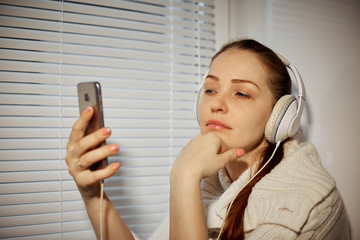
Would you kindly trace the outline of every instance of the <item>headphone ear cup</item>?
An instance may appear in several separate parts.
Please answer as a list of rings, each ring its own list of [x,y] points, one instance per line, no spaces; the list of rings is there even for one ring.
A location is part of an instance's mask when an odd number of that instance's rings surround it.
[[[284,95],[279,99],[275,105],[266,125],[265,130],[265,138],[270,142],[274,144],[287,138],[290,137],[288,133],[292,126],[293,120],[296,115],[297,109],[297,102],[296,98],[292,95]]]

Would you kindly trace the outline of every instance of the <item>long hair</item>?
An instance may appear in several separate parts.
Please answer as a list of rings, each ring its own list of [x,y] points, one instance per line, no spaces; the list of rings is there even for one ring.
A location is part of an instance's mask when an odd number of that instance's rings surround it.
[[[284,95],[291,93],[291,80],[286,68],[286,67],[273,51],[267,47],[254,40],[248,39],[243,40],[239,40],[231,42],[223,47],[213,56],[212,61],[223,52],[232,49],[244,51],[247,51],[255,55],[263,64],[268,74],[267,83],[273,96],[276,101]],[[272,170],[282,159],[284,155],[283,142],[280,145],[270,163],[254,178],[248,183],[246,187],[239,192],[232,204],[225,219],[222,231],[219,239],[223,240],[238,239],[244,239],[244,215],[248,200],[253,188],[258,181]],[[268,143],[268,146],[258,152],[257,156],[260,158],[258,169],[259,170],[271,156],[275,148],[275,144]]]

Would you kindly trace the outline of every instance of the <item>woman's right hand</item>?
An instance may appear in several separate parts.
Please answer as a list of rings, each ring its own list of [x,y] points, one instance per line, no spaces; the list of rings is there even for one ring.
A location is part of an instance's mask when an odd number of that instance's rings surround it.
[[[100,195],[100,181],[110,177],[116,173],[120,166],[120,163],[113,163],[105,167],[105,168],[93,171],[89,169],[93,164],[117,153],[119,149],[118,145],[114,144],[101,146],[96,148],[112,134],[109,128],[102,128],[89,135],[85,136],[85,129],[93,115],[94,111],[92,107],[88,107],[81,115],[79,119],[74,123],[67,146],[67,154],[65,158],[68,168],[69,173],[74,179],[83,198],[89,198]]]

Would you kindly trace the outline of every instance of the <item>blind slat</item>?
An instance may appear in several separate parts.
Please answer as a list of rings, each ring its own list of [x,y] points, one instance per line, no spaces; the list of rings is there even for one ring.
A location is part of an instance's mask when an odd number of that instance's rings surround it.
[[[46,100],[43,95],[31,95],[29,94],[25,96],[20,96],[17,94],[13,94],[9,93],[9,94],[0,95],[0,104],[13,105],[45,105],[50,106],[48,105],[55,106],[60,106],[61,102],[59,97],[57,96],[46,96]],[[9,91],[10,93],[10,89],[6,89]],[[37,89],[34,91],[38,91]],[[0,124],[2,123],[0,120]],[[47,122],[42,122],[45,123]]]
[[[0,139],[0,149],[8,150],[19,149],[21,145],[21,149],[48,149],[60,147],[59,146],[60,141],[57,139],[35,139],[30,141],[27,139]],[[4,172],[4,168],[0,168],[2,172],[3,170]],[[0,162],[0,166],[2,165]]]
[[[58,191],[59,193],[61,189],[61,185],[60,182],[29,182],[25,183],[2,183],[1,186],[1,193],[4,194],[14,194],[15,197],[17,194],[26,193],[30,193],[29,195],[35,192],[37,193],[48,192],[53,192]]]
[[[38,94],[45,95],[43,99],[43,101],[47,101],[49,99],[45,98],[49,95],[59,95],[60,93],[60,89],[58,85],[52,85],[32,84],[24,84],[18,83],[0,82],[0,92],[5,93],[29,94]],[[6,97],[8,95],[6,95],[2,97]]]
[[[137,39],[117,38],[115,37],[111,38],[103,36],[87,35],[81,35],[74,33],[63,33],[63,43],[71,43],[85,45],[103,46],[129,49],[145,50],[145,54],[149,52],[149,53],[154,52],[162,52],[169,53],[171,48],[169,44],[166,44],[166,41],[162,42],[150,42],[140,40],[142,39]],[[123,35],[126,36],[128,35]]]
[[[23,7],[18,7],[2,5],[0,8],[0,14],[2,15],[6,15],[14,17],[29,18],[35,18],[37,19],[57,21],[60,19],[60,14],[58,10],[52,11],[50,11],[42,9],[31,8]]]
[[[60,77],[56,74],[35,73],[21,72],[14,72],[0,71],[0,77],[3,82],[24,83],[36,83],[40,86],[39,84],[60,85]],[[2,92],[3,86],[4,85],[1,85],[0,92]],[[31,87],[31,84],[27,86]],[[0,82],[0,84],[4,84],[2,83]],[[11,86],[7,86],[10,87],[11,89]]]
[[[5,4],[15,5],[18,6],[25,7],[29,7],[43,9],[59,10],[61,6],[61,2],[59,1],[54,1],[42,0],[32,1],[14,0],[2,0],[1,2]]]
[[[0,112],[2,112],[2,116],[39,116],[56,117],[60,117],[59,109],[53,108],[55,107],[34,106],[29,106],[25,107],[19,106],[9,106],[4,105],[0,106]]]
[[[61,19],[60,20],[60,15],[58,11],[58,19],[54,19],[51,21],[38,20],[34,19],[29,19],[13,17],[4,16],[0,16],[0,24],[9,27],[13,27],[29,29],[43,30],[53,32],[57,32],[59,35],[59,39],[60,37],[61,27],[59,23]]]
[[[5,238],[14,237],[20,237],[30,235],[40,235],[45,234],[58,233],[59,232],[61,228],[61,224],[59,223],[48,223],[50,224],[33,225],[29,226],[11,227],[4,228],[0,228],[0,235]]]
[[[3,70],[7,71],[20,72],[28,72],[37,73],[41,72],[53,74],[58,74],[61,72],[60,68],[59,63],[55,64],[51,63],[46,63],[28,62],[12,61],[0,60],[0,65],[2,69]]]
[[[37,213],[37,214],[46,213],[52,213],[59,212],[60,208],[61,207],[59,202],[55,202],[53,203],[44,203],[34,204],[14,205],[0,206],[0,212],[2,217],[7,216],[25,215]]]
[[[64,32],[70,33],[74,33],[87,35],[104,36],[116,38],[120,38],[140,40],[147,42],[152,41],[161,43],[166,42],[170,42],[170,35],[168,34],[150,33],[146,33],[141,31],[137,31],[118,28],[106,28],[98,26],[82,25],[80,29],[77,24],[68,23],[64,22],[62,26]],[[1,17],[0,20],[1,22]]]
[[[48,128],[44,127],[40,128],[35,128],[26,126],[22,126],[25,124],[23,122],[21,127],[14,125],[13,127],[12,125],[7,128],[0,128],[0,138],[10,138],[8,139],[17,138],[25,138],[29,139],[46,138],[46,139],[53,138],[60,138],[61,136],[58,128]]]
[[[36,40],[49,41],[56,42],[60,40],[60,34],[57,32],[50,32],[33,29],[20,29],[8,27],[3,26],[5,27],[1,27],[0,36],[3,37],[14,39],[23,39]]]
[[[2,221],[0,223],[0,228],[11,227],[22,226],[33,225],[50,223],[59,222],[61,221],[61,214],[59,213],[52,213],[48,214],[35,215],[25,216],[20,216],[2,217]]]
[[[170,9],[165,7],[166,5],[169,5],[169,1],[160,1],[152,2],[157,4],[161,5],[160,6],[158,6],[151,4],[137,2],[127,1],[121,1],[121,2],[113,0],[109,0],[105,2],[105,1],[100,4],[97,0],[76,0],[76,2],[82,3],[91,4],[99,6],[103,6],[117,8],[135,11],[136,12],[144,12],[145,14],[148,12],[155,14],[162,15],[169,15],[170,13]],[[162,5],[164,5],[164,7],[161,6]]]
[[[133,11],[128,11],[123,3],[121,5],[117,5],[122,8],[117,8],[111,5],[111,8],[104,6],[101,9],[101,11],[98,10],[98,6],[87,5],[67,2],[64,6],[64,11],[73,13],[74,12],[80,12],[83,14],[94,15],[98,15],[110,17],[115,18],[119,18],[141,22],[148,22],[162,24],[170,24],[170,21],[168,17],[166,17],[166,9],[164,9],[164,12],[160,14],[158,12],[148,11],[154,14],[146,14],[140,13]],[[99,4],[98,0],[95,4]],[[72,16],[67,13],[67,16]],[[144,11],[145,9],[141,9]]]
[[[107,15],[92,15],[76,14],[65,12],[63,18],[64,16],[64,22],[70,22],[68,23],[76,22],[76,24],[80,24],[97,26],[101,26],[107,28],[111,28],[130,29],[133,31],[145,31],[149,32],[162,34],[170,32],[170,29],[164,23],[165,21],[169,22],[169,20],[165,18],[162,24],[157,23],[157,24],[152,23],[145,20],[147,19],[127,19],[120,13],[115,17],[119,19],[118,17],[121,16],[121,21],[114,21],[114,18],[111,18]],[[76,9],[73,9],[73,6],[69,6],[69,10],[76,11]],[[64,11],[68,11],[66,3]],[[105,14],[102,11],[101,14]],[[81,5],[81,10],[83,7]]]

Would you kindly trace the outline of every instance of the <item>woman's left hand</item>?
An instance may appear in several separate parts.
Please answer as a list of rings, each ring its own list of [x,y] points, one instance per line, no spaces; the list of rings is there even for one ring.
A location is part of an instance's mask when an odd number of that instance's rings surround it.
[[[197,180],[210,176],[216,173],[219,169],[223,168],[226,164],[244,155],[244,149],[229,149],[222,153],[222,149],[227,149],[222,140],[218,136],[213,133],[207,133],[209,134],[195,136],[182,150],[175,162],[173,166],[171,175],[194,178]]]
[[[224,151],[227,148],[220,138],[213,133],[195,136],[182,150],[175,162],[172,169],[170,179],[170,239],[208,239],[208,234],[205,215],[202,203],[200,184],[201,179],[214,174],[228,163],[238,158],[244,154],[244,150],[240,149],[231,149]]]

